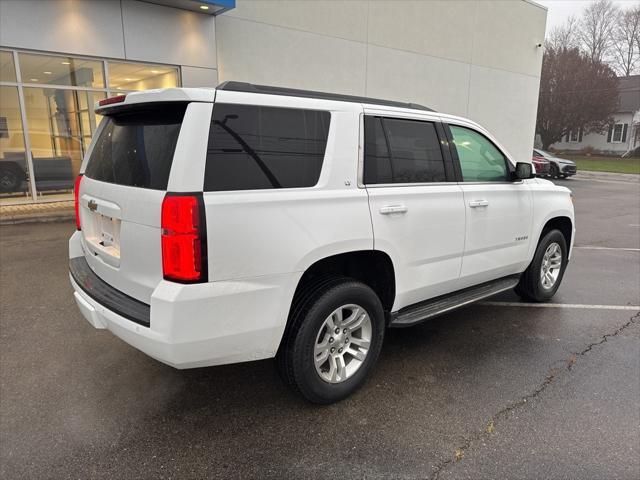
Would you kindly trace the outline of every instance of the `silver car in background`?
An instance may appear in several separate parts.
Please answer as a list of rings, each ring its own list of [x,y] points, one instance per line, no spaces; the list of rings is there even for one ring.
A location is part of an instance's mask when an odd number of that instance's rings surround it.
[[[542,157],[550,162],[550,174],[551,178],[566,178],[577,173],[576,163],[570,160],[557,157],[550,152],[539,149],[533,149],[533,154]]]

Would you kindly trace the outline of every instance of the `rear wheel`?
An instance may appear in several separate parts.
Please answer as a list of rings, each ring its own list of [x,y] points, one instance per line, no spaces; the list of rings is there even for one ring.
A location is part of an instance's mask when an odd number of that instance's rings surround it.
[[[567,245],[564,235],[558,230],[551,230],[544,235],[538,245],[533,259],[527,270],[523,273],[519,282],[515,289],[516,293],[524,299],[537,302],[545,302],[553,297],[561,283],[567,263]]]
[[[19,177],[15,169],[11,168],[3,167],[0,170],[0,192],[4,193],[8,193],[17,191],[22,181]]]
[[[278,355],[277,361],[280,372],[284,380],[311,402],[325,404],[336,402],[348,396],[361,386],[376,363],[383,342],[385,325],[382,305],[377,295],[367,285],[341,276],[321,281],[321,285],[311,288],[312,293],[307,292],[297,298],[292,309],[291,323]]]

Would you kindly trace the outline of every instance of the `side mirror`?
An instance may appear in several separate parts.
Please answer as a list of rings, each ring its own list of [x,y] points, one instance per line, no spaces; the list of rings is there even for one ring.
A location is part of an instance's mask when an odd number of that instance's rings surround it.
[[[533,178],[534,176],[532,164],[527,162],[517,162],[515,171],[513,174],[513,178],[515,181]]]

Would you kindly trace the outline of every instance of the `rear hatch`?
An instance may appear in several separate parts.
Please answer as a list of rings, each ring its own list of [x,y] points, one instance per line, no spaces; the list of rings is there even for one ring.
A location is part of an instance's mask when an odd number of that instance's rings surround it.
[[[78,194],[78,204],[84,254],[88,264],[97,275],[113,287],[142,302],[150,303],[151,294],[163,277],[160,227],[162,203],[166,192],[188,102],[157,102],[133,105],[107,110],[88,155]]]

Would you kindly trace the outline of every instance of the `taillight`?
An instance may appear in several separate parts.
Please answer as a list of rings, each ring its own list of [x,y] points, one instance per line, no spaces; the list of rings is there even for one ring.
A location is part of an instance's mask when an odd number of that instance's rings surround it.
[[[74,202],[75,214],[76,226],[77,230],[81,230],[81,224],[79,212],[79,194],[80,186],[83,175],[79,174],[75,179],[74,188]]]
[[[203,203],[201,194],[182,194],[168,193],[163,200],[161,215],[161,233],[163,276],[168,280],[187,283],[207,281],[206,254],[206,229]]]
[[[98,102],[99,106],[104,106],[116,103],[120,103],[125,101],[126,97],[126,94],[122,94],[124,95],[119,95],[101,100]]]

